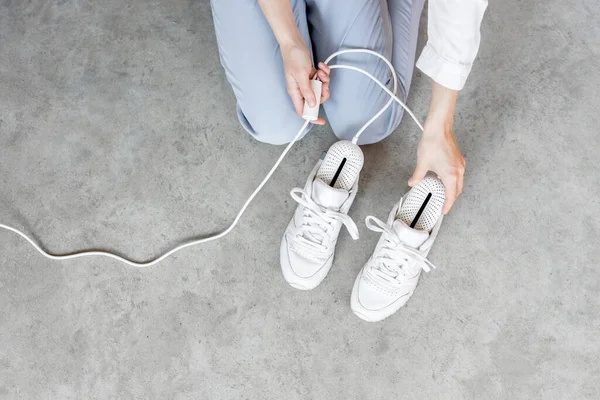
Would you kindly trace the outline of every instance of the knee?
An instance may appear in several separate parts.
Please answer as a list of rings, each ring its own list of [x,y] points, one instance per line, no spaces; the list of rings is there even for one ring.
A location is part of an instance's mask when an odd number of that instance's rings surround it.
[[[401,122],[404,110],[399,106],[393,103],[388,110],[387,110],[367,127],[363,133],[359,136],[358,144],[361,145],[374,144],[388,137],[393,132],[394,132]],[[374,114],[366,117],[363,124],[367,122]]]
[[[328,113],[328,120],[335,134],[339,139],[348,140],[352,140],[358,132],[380,109],[373,110],[370,106],[362,109],[355,109],[350,119],[347,111]],[[363,145],[376,143],[384,139],[392,133],[399,125],[403,115],[403,110],[398,104],[392,104],[387,110],[370,124],[361,134],[358,141],[358,145]]]
[[[284,101],[284,104],[270,103],[272,104],[255,107],[247,107],[243,111],[238,105],[238,116],[244,128],[257,140],[264,143],[275,145],[281,145],[289,143],[298,132],[304,121],[301,117],[297,115],[292,105]],[[263,102],[257,102],[253,103],[259,105]]]

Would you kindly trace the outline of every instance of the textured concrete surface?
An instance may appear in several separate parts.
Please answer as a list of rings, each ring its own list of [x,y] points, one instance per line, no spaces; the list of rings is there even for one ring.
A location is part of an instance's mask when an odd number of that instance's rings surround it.
[[[17,236],[0,231],[0,398],[392,399],[591,399],[600,397],[600,220],[599,216],[600,84],[600,4],[595,0],[492,1],[484,22],[481,53],[458,107],[455,129],[469,165],[465,191],[448,218],[429,259],[440,267],[424,277],[408,307],[381,324],[364,324],[348,308],[352,282],[378,238],[361,223],[369,213],[383,218],[404,191],[414,164],[417,131],[409,119],[385,142],[363,148],[367,159],[358,199],[350,213],[360,226],[361,239],[355,243],[343,232],[333,270],[319,289],[305,294],[287,287],[279,273],[278,243],[294,207],[287,191],[303,182],[322,150],[335,141],[328,127],[316,129],[295,148],[228,239],[187,250],[151,269],[135,270],[103,258],[54,263],[43,258]],[[233,96],[219,64],[208,1],[168,1],[2,0],[0,6],[0,220],[24,229],[56,253],[91,247],[110,249],[144,260],[189,237],[211,233],[226,226],[283,148],[255,143],[236,122]],[[426,113],[430,82],[417,72],[409,103],[422,119]]]

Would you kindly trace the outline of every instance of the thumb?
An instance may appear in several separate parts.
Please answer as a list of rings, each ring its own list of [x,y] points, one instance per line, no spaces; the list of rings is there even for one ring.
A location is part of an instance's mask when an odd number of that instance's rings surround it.
[[[311,87],[310,80],[308,76],[301,76],[301,78],[297,79],[298,85],[303,96],[306,101],[310,107],[315,107],[317,103],[316,104],[316,99],[315,94]]]
[[[415,185],[421,181],[424,178],[428,171],[428,169],[423,163],[417,162],[417,164],[414,172],[411,178],[409,179],[408,184],[411,187]]]

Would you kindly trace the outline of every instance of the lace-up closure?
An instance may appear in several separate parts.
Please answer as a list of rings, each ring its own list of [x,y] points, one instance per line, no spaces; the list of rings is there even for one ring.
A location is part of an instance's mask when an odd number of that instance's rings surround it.
[[[393,227],[372,216],[368,216],[365,221],[368,228],[373,231],[383,233],[382,242],[379,248],[373,255],[371,262],[366,270],[369,276],[378,280],[379,282],[394,286],[401,284],[406,278],[410,278],[419,273],[419,268],[429,273],[432,268],[437,268],[425,256],[416,249],[406,245],[394,230]]]
[[[438,187],[437,177],[426,177],[409,191],[391,210],[385,223],[371,215],[364,220],[369,230],[381,233],[380,238],[372,255],[359,273],[355,281],[351,297],[351,308],[358,317],[366,321],[380,321],[392,315],[406,304],[414,293],[421,275],[421,270],[429,272],[436,266],[426,258],[440,230],[443,219],[439,205],[444,203],[444,192],[430,191],[432,187]],[[426,219],[433,224],[424,229],[419,228],[417,215],[427,215]],[[407,218],[416,204],[417,210],[413,219]]]
[[[331,243],[338,233],[334,231],[333,222],[338,221],[344,225],[353,239],[358,239],[358,228],[352,219],[347,215],[319,205],[313,201],[303,189],[299,188],[295,188],[290,191],[291,198],[303,206],[302,213],[302,221],[298,228],[293,245],[301,246],[303,252],[308,251],[316,256],[325,257],[329,255]]]
[[[360,168],[362,167],[362,153],[359,147],[351,143],[337,142],[330,149],[323,159],[316,163],[303,188],[293,188],[290,193],[293,200],[298,203],[293,216],[284,233],[280,247],[280,256],[281,270],[285,279],[292,287],[303,290],[311,290],[318,286],[325,278],[333,265],[337,241],[343,225],[347,229],[351,237],[356,240],[359,236],[357,226],[347,214],[357,194]],[[343,166],[344,178],[333,183],[334,176]]]

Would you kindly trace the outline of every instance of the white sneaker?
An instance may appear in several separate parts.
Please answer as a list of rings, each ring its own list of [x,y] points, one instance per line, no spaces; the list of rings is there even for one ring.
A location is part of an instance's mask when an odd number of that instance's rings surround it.
[[[310,290],[319,285],[326,276],[332,266],[336,244],[342,225],[345,225],[353,239],[358,239],[358,230],[355,224],[347,214],[355,198],[358,188],[358,177],[363,164],[363,154],[359,147],[347,141],[340,141],[331,146],[324,159],[316,164],[308,179],[304,189],[294,188],[290,193],[293,199],[299,204],[284,234],[280,248],[280,261],[284,278],[292,287],[303,290]]]
[[[366,224],[369,229],[382,233],[374,252],[358,275],[354,285],[351,297],[351,309],[361,319],[373,322],[385,319],[404,306],[415,290],[422,270],[429,272],[431,267],[436,268],[426,257],[436,238],[443,219],[441,211],[445,198],[444,186],[438,178],[428,176],[413,188],[408,193],[392,210],[388,218],[387,224],[372,216],[367,217]]]

